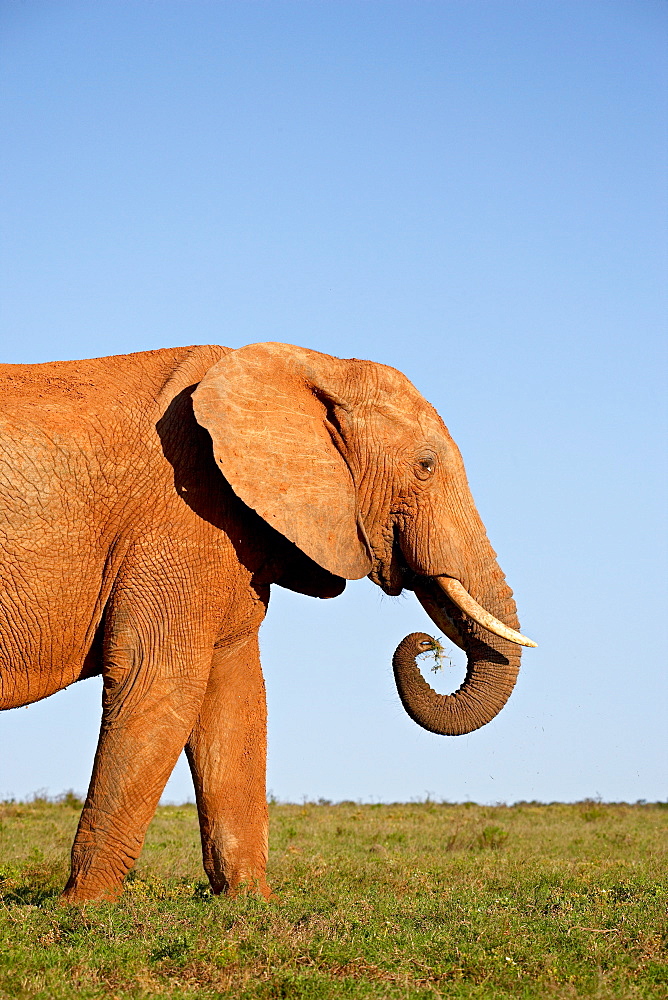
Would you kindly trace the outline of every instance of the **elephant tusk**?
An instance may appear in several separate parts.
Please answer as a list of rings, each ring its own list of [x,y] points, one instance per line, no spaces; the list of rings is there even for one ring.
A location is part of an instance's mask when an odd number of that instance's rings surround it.
[[[501,622],[474,600],[459,581],[451,577],[441,576],[434,578],[436,582],[453,603],[479,625],[496,635],[517,644],[535,648],[538,644]]]

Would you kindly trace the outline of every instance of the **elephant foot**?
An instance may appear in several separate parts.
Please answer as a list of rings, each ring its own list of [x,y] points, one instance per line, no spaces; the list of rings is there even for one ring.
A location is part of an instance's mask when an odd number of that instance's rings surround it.
[[[68,882],[60,897],[60,906],[78,906],[93,903],[116,902],[123,891],[123,886],[84,885],[82,886],[72,885]]]
[[[260,897],[266,900],[275,900],[276,898],[271,889],[264,879],[255,878],[255,879],[246,878],[236,883],[219,889],[211,888],[215,895],[225,895],[231,899],[247,896],[254,897]]]
[[[251,897],[260,897],[267,901],[276,901],[276,897],[272,892],[269,886],[265,884],[261,885],[256,881],[254,884],[246,881],[235,887],[230,887],[222,891],[224,895],[231,899],[248,896]]]
[[[264,873],[259,873],[254,875],[244,872],[237,875],[228,875],[222,878],[209,875],[210,886],[214,895],[224,895],[232,899],[242,896],[260,897],[266,900],[276,901],[276,897],[267,883]]]

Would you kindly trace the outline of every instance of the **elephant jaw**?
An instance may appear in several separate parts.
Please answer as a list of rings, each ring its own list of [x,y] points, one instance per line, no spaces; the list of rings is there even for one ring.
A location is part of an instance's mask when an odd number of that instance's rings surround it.
[[[440,589],[436,592],[433,587],[426,588],[417,580],[414,585],[416,596],[431,619],[449,639],[462,649],[466,650],[464,638],[452,617],[448,614],[447,607],[448,602],[441,601],[441,595],[445,595],[464,615],[491,633],[516,644],[535,648],[538,644],[506,625],[481,606],[466,590],[458,580],[447,576],[439,576],[427,579]]]
[[[419,584],[416,583],[413,588],[417,598],[429,617],[440,630],[456,645],[466,652],[465,643],[455,623],[449,616],[445,606],[445,602],[440,602]]]

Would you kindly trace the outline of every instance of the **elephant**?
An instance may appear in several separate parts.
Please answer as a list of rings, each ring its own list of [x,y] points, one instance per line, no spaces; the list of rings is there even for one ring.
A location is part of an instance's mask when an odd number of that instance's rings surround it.
[[[40,700],[83,678],[103,675],[102,720],[90,785],[78,825],[63,901],[116,900],[137,857],[167,779],[184,748],[194,781],[204,865],[213,892],[234,895],[241,887],[267,897],[266,703],[257,636],[274,584],[317,598],[334,598],[352,581],[367,576],[389,596],[412,590],[434,624],[468,654],[467,677],[454,695],[440,696],[421,677],[414,658],[433,641],[417,632],[401,642],[394,661],[399,696],[411,718],[434,733],[465,734],[489,722],[508,700],[518,673],[521,645],[536,645],[520,634],[515,605],[469,490],[461,456],[440,417],[399,370],[369,361],[340,358],[281,343],[258,343],[235,349],[213,346],[172,348],[91,360],[0,366],[0,708],[7,709]]]

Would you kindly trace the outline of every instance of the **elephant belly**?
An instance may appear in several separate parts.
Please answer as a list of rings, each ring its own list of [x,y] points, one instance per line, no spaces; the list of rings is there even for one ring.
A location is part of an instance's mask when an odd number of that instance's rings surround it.
[[[30,628],[26,623],[7,622],[6,616],[0,614],[0,710],[22,706],[42,699],[68,686],[77,680],[99,673],[101,669],[95,638],[95,628],[73,627],[62,619],[59,627],[45,628],[43,622]]]
[[[33,533],[14,538],[12,547],[1,546],[0,574],[0,709],[15,707],[39,700],[62,689],[80,678],[97,672],[94,662],[96,632],[112,582],[105,570],[104,554],[95,551],[91,540],[73,538],[68,549],[57,545],[58,538],[43,539],[44,529],[36,525]]]
[[[94,671],[90,665],[90,653],[121,550],[114,542],[114,530],[104,522],[98,479],[91,475],[91,463],[69,433],[53,430],[50,437],[40,425],[3,416],[0,420],[0,709],[15,707],[44,698]],[[83,431],[72,417],[71,425]]]

